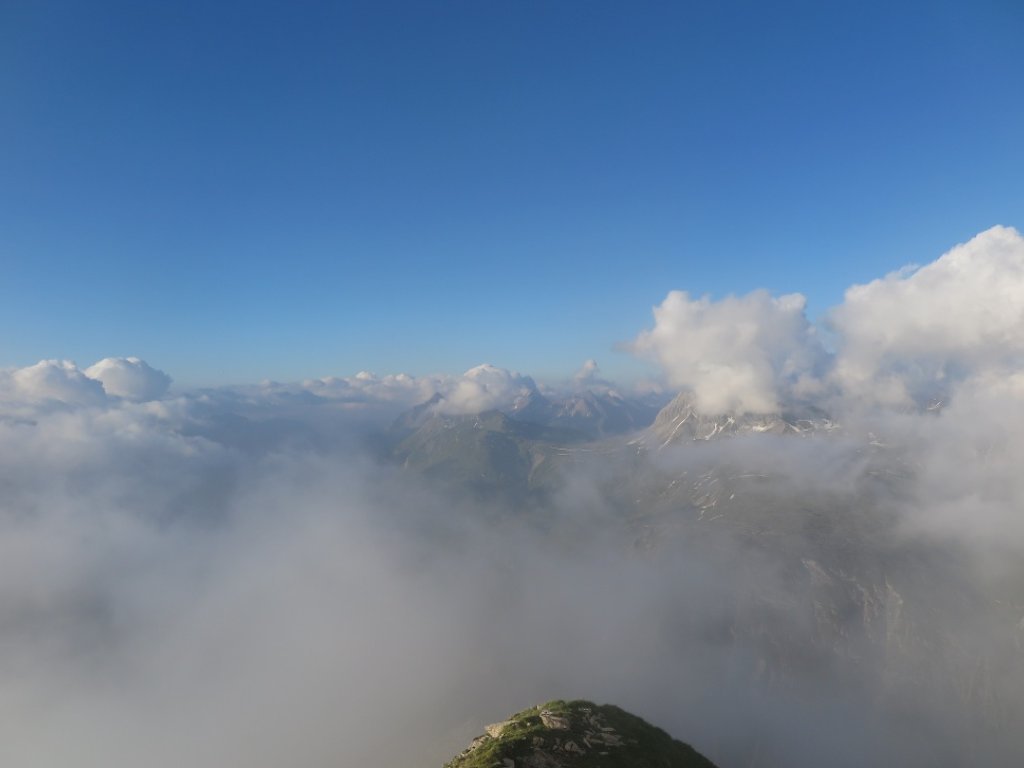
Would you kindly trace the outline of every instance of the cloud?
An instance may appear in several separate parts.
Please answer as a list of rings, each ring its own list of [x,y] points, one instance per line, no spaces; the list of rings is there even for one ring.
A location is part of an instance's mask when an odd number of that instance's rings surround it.
[[[1024,477],[1019,470],[1024,462],[1024,370],[1013,373],[979,373],[959,383],[952,401],[939,411],[907,413],[898,418],[884,411],[875,412],[872,430],[885,437],[894,455],[905,457],[915,481],[907,486],[913,494],[902,506],[903,522],[914,536],[937,537],[976,549],[983,567],[997,569],[1020,562],[1024,555]]]
[[[466,371],[462,376],[447,383],[442,393],[445,399],[439,406],[442,411],[448,413],[475,413],[495,409],[513,408],[520,404],[537,392],[537,387],[531,378],[510,370],[487,364],[483,364]]]
[[[847,396],[890,405],[905,405],[947,395],[956,384],[976,375],[1002,371],[1018,371],[1024,369],[1024,237],[1013,228],[996,226],[957,246],[926,267],[900,270],[865,285],[856,285],[848,289],[843,303],[832,311],[829,321],[839,336],[840,345],[833,376]]]
[[[592,359],[588,359],[583,364],[576,372],[573,377],[574,382],[582,384],[587,384],[594,381],[605,382],[600,376],[600,369],[596,361]]]
[[[825,353],[805,315],[806,300],[800,293],[774,297],[764,291],[756,291],[741,297],[732,296],[716,301],[706,297],[694,300],[685,291],[671,291],[661,305],[654,308],[654,327],[641,333],[629,347],[635,354],[659,362],[670,384],[692,391],[699,409],[709,413],[736,411],[761,413],[774,411],[793,394],[804,394],[816,386]]]
[[[303,392],[322,398],[355,406],[370,406],[389,405],[398,408],[407,408],[427,401],[438,394],[444,399],[435,406],[439,412],[452,414],[475,413],[492,409],[509,409],[538,390],[532,378],[504,368],[485,363],[470,369],[460,375],[438,374],[415,377],[405,374],[380,376],[366,371],[347,377],[329,377],[305,380],[297,385],[267,384],[262,392],[288,393]]]
[[[574,373],[570,385],[573,392],[579,392],[586,391],[604,394],[614,393],[618,395],[618,389],[613,382],[603,377],[601,369],[595,360],[589,359]]]
[[[0,371],[0,409],[7,412],[0,415],[24,417],[40,412],[57,408],[95,407],[107,405],[112,398],[134,401],[156,400],[165,395],[171,380],[169,376],[136,357],[120,358],[104,358],[83,371],[74,362],[66,360],[43,360],[31,366]]]
[[[849,287],[841,304],[830,311],[827,321],[836,338],[837,353],[829,356],[805,315],[805,299],[799,294],[774,297],[764,291],[714,301],[707,297],[696,299],[681,291],[674,291],[654,310],[655,326],[641,333],[629,347],[634,353],[659,363],[670,386],[691,390],[700,409],[706,412],[743,411],[766,412],[795,399],[822,400],[841,410],[866,406],[923,406],[934,400],[949,400],[961,384],[975,377],[1007,376],[1024,369],[1024,237],[1013,228],[995,226],[923,267],[907,267],[867,284]]]
[[[910,393],[918,370],[942,364],[957,396],[939,411],[868,409],[835,436],[800,439],[763,435],[690,445],[647,460],[630,447],[616,459],[612,443],[566,456],[564,483],[536,509],[506,508],[493,499],[457,502],[408,471],[382,466],[361,453],[362,440],[340,441],[367,412],[389,412],[440,394],[454,413],[509,405],[537,390],[531,377],[486,364],[459,375],[338,377],[164,396],[145,363],[108,359],[84,372],[68,361],[48,361],[0,375],[0,763],[43,768],[121,766],[439,765],[490,721],[551,696],[580,696],[624,704],[712,755],[721,764],[1017,765],[1024,748],[1014,728],[1022,709],[1020,575],[1023,542],[1024,380],[1008,304],[1020,303],[1014,286],[1019,235],[1004,229],[967,263],[958,316],[974,329],[960,338],[911,323],[935,292],[953,293],[949,275],[924,289],[917,277],[950,271],[947,261],[877,281],[902,297],[879,303],[895,326],[893,341],[867,344],[864,389],[892,375]],[[671,293],[635,346],[709,406],[766,409],[819,385],[827,360],[805,318],[803,299],[758,293],[716,301]],[[855,341],[873,318],[866,304],[840,318]],[[590,361],[575,378],[579,386],[603,383]],[[899,349],[919,362],[901,369]]]
[[[272,385],[276,387],[294,391],[296,388],[319,397],[355,405],[362,404],[393,404],[403,408],[427,400],[438,390],[444,377],[434,376],[416,377],[403,373],[379,376],[370,372],[362,371],[354,375],[346,377],[332,376],[305,380],[297,385]]]
[[[153,368],[144,361],[136,357],[119,358],[111,357],[99,361],[84,371],[86,376],[101,382],[107,394],[131,400],[140,401],[157,400],[165,394],[171,382],[171,378],[164,372]]]
[[[65,360],[42,360],[34,365],[14,370],[0,371],[0,399],[9,403],[41,404],[98,405],[107,399],[102,383],[87,376],[72,362]]]
[[[618,466],[603,452],[571,478],[543,515],[518,517],[485,500],[465,506],[437,494],[410,473],[373,464],[354,451],[267,439],[245,450],[246,430],[225,438],[222,425],[237,402],[189,394],[152,403],[111,398],[99,407],[44,410],[32,422],[0,420],[0,705],[0,763],[39,766],[253,766],[353,764],[437,766],[490,721],[553,696],[579,696],[615,702],[637,711],[729,764],[748,764],[754,742],[770,764],[862,763],[868,749],[879,764],[930,765],[955,736],[926,741],[926,759],[904,759],[899,724],[889,731],[883,697],[903,690],[905,635],[878,659],[876,645],[858,646],[864,610],[819,620],[800,580],[781,573],[837,541],[816,528],[812,539],[799,538],[802,506],[857,490],[865,460],[861,444],[804,440],[731,440],[662,458],[654,473],[683,482],[729,462],[751,467],[760,478],[744,488],[792,488],[802,504],[756,503],[758,526],[793,513],[794,533],[779,525],[752,547],[727,540],[725,520],[691,540],[680,505],[653,499],[639,524],[617,507]],[[907,416],[906,442],[923,468],[903,514],[913,535],[941,536],[985,522],[976,544],[988,554],[999,525],[1008,525],[1022,490],[1011,483],[1020,451],[981,466],[985,437],[997,416],[988,395],[938,416]],[[842,585],[879,567],[906,598],[905,615],[928,616],[902,582],[898,540],[885,540],[884,563],[844,539]],[[296,414],[318,425],[323,414],[256,392],[246,404],[266,428],[285,437]],[[525,383],[511,373],[485,367],[466,376],[486,393],[506,395]],[[992,631],[980,609],[946,629],[957,641]],[[817,633],[832,627],[852,661],[821,654]],[[924,695],[912,713],[925,728],[946,722]],[[949,616],[945,583],[925,595],[936,616]],[[929,671],[947,669],[926,650],[912,660]],[[946,495],[940,521],[928,522],[936,498]],[[945,464],[938,444],[962,440]],[[974,503],[982,479],[992,502],[986,507]],[[747,742],[734,738],[736,717],[742,718]],[[785,537],[798,557],[773,546]]]

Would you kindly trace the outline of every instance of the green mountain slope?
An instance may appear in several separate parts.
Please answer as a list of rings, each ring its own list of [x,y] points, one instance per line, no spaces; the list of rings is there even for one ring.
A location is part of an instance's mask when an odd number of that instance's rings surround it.
[[[594,704],[583,700],[566,702],[558,700],[517,713],[504,722],[492,724],[445,768],[656,768],[716,768],[713,764],[688,745],[674,739],[662,730],[615,706]]]
[[[545,489],[554,485],[550,460],[561,445],[579,443],[585,436],[568,429],[549,427],[515,420],[495,410],[475,415],[432,416],[412,431],[402,432],[403,424],[393,430],[400,438],[392,450],[393,458],[430,480],[437,482],[457,495],[461,493],[480,498],[498,498],[520,504],[542,494]]]

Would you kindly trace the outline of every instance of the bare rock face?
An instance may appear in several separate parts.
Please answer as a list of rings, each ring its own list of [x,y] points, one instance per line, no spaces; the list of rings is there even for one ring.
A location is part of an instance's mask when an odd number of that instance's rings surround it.
[[[507,720],[485,726],[485,734],[493,739],[499,739],[504,731],[514,721]]]
[[[614,706],[599,706],[587,701],[566,702],[559,700],[522,711],[505,721],[491,725],[445,768],[607,768],[627,765],[633,768],[714,768],[713,764],[688,745],[673,739],[665,732]]]
[[[799,408],[777,413],[761,414],[744,413],[710,414],[699,412],[690,395],[684,392],[680,394],[659,412],[654,422],[636,442],[654,450],[685,442],[702,441],[747,434],[804,435],[835,431],[839,427],[825,413],[809,407]]]

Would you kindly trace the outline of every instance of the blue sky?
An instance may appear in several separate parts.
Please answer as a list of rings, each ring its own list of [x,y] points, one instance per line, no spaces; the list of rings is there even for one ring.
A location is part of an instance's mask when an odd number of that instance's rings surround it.
[[[758,289],[807,294],[812,318],[839,302],[847,286],[938,255],[993,224],[1024,226],[1024,6],[1016,2],[908,3],[562,2],[156,3],[7,1],[0,16],[0,366],[26,365],[42,358],[71,358],[84,365],[109,355],[138,355],[190,385],[354,373],[459,371],[484,361],[543,376],[566,376],[587,357],[623,377],[639,370],[616,346],[651,324],[650,311],[672,288],[716,297]]]

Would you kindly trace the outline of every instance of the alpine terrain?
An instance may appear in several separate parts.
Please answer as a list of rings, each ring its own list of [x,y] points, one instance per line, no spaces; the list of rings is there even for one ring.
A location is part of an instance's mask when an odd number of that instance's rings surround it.
[[[489,725],[461,754],[446,764],[445,768],[714,768],[712,763],[687,744],[674,739],[662,730],[615,706],[599,705],[584,700],[568,701],[557,700],[518,712],[504,721]]]

